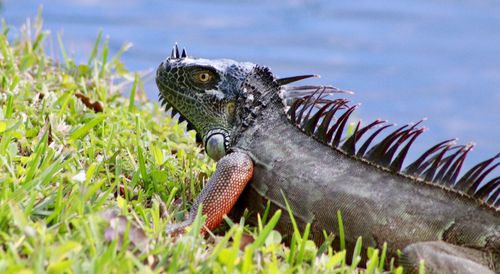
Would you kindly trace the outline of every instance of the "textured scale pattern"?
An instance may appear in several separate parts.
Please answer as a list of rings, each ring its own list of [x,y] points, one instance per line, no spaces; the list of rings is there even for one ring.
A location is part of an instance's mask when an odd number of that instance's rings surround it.
[[[444,187],[478,199],[490,207],[500,210],[500,175],[484,183],[486,176],[500,165],[500,153],[476,165],[459,178],[461,167],[467,155],[473,149],[473,144],[461,145],[455,145],[455,139],[445,140],[430,148],[412,163],[403,168],[403,163],[410,148],[419,135],[424,132],[425,128],[420,127],[421,121],[412,125],[404,125],[390,132],[375,144],[374,139],[385,130],[393,125],[389,124],[385,121],[377,120],[365,126],[361,126],[361,122],[357,123],[353,132],[350,136],[346,136],[346,124],[358,105],[349,106],[349,101],[345,99],[329,99],[324,96],[324,88],[318,87],[314,94],[296,99],[291,105],[287,113],[290,121],[306,134],[350,156],[361,159],[393,172],[411,176],[418,180]],[[362,136],[366,137],[363,143]]]
[[[194,203],[190,211],[190,215],[186,221],[176,226],[170,226],[168,234],[176,234],[181,233],[184,229],[194,221],[200,204],[202,204],[202,214],[206,216],[205,230],[214,230],[222,221],[224,216],[229,213],[238,199],[241,193],[247,184],[252,179],[254,166],[250,157],[246,153],[233,152],[220,159],[217,163],[217,167],[215,172],[211,177]]]
[[[500,178],[487,179],[498,175],[500,153],[484,161],[461,175],[460,168],[473,145],[456,145],[454,139],[446,140],[430,148],[408,166],[405,162],[409,150],[417,138],[425,131],[420,122],[388,130],[392,125],[380,119],[366,125],[357,122],[351,130],[346,130],[357,107],[345,99],[331,99],[334,93],[351,93],[331,86],[286,86],[291,83],[317,75],[303,75],[277,79],[268,68],[245,62],[223,59],[190,58],[175,45],[170,56],[159,65],[156,79],[160,92],[160,103],[181,121],[185,120],[189,129],[196,129],[198,142],[215,130],[232,138],[229,151],[235,151],[219,160],[216,170],[193,205],[187,220],[167,227],[167,231],[170,235],[181,233],[193,222],[199,209],[207,218],[202,233],[213,229],[219,225],[238,200],[243,202],[236,210],[260,211],[268,198],[272,207],[282,208],[283,189],[290,200],[294,216],[303,230],[307,222],[312,223],[311,232],[313,239],[323,240],[325,231],[336,232],[335,210],[341,210],[346,221],[346,246],[352,251],[359,235],[363,237],[363,246],[381,246],[382,241],[388,243],[387,255],[395,256],[402,251],[399,263],[411,270],[425,260],[426,271],[430,273],[459,273],[465,269],[467,273],[494,273],[500,264],[498,229]],[[330,156],[328,150],[290,127],[283,118],[285,112],[289,120],[307,135],[333,148]],[[275,228],[285,234],[292,231],[291,219],[284,215]],[[200,70],[210,74],[215,80],[201,83],[194,78]],[[259,164],[274,163],[267,169],[257,168],[254,175],[253,158]],[[250,180],[254,180],[248,192],[239,197]],[[332,165],[339,164],[336,170],[329,170]]]

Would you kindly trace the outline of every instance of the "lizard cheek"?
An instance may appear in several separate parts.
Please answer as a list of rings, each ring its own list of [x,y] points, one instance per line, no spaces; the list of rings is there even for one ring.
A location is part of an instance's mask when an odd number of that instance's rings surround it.
[[[205,150],[209,157],[216,161],[217,161],[221,158],[226,155],[225,140],[224,135],[220,133],[216,133],[208,137],[205,143]]]

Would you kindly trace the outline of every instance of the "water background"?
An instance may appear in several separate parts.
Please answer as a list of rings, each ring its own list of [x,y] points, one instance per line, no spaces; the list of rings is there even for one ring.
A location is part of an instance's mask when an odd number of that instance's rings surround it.
[[[428,118],[425,125],[430,130],[423,135],[412,150],[413,158],[430,146],[449,137],[457,137],[461,143],[475,142],[477,146],[463,168],[500,152],[500,2],[495,0],[471,0],[455,1],[439,0],[407,1],[332,1],[328,0],[306,1],[295,0],[281,1],[270,0],[264,1],[187,1],[91,0],[61,1],[4,0],[0,14],[12,26],[14,35],[28,17],[35,17],[39,5],[43,5],[44,27],[51,30],[55,46],[55,33],[61,33],[67,51],[81,62],[86,62],[99,30],[109,37],[111,52],[115,52],[126,42],[132,42],[134,46],[122,57],[128,69],[144,71],[154,70],[162,59],[168,55],[174,42],[186,47],[191,56],[209,58],[229,58],[269,66],[279,77],[311,73],[320,74],[322,78],[303,82],[313,84],[329,84],[355,91],[352,101],[363,103],[356,115],[367,122],[379,117],[398,124],[417,121],[424,117]],[[149,98],[156,101],[158,91],[151,77],[146,87]]]

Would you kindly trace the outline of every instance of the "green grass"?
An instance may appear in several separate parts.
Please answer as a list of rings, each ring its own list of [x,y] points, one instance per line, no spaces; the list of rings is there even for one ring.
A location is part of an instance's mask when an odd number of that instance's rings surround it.
[[[108,43],[99,32],[88,63],[76,64],[67,53],[59,37],[62,59],[58,61],[44,54],[48,34],[42,30],[40,15],[31,26],[27,26],[14,42],[7,39],[9,28],[3,23],[0,41],[0,273],[158,273],[167,272],[208,273],[255,272],[278,273],[304,272],[309,273],[349,273],[356,270],[361,250],[361,239],[354,253],[355,263],[350,266],[346,264],[346,250],[334,251],[329,244],[318,247],[308,238],[309,226],[302,232],[296,226],[289,247],[283,244],[282,237],[274,228],[282,212],[265,213],[257,227],[246,227],[244,222],[232,223],[222,237],[210,235],[204,238],[197,233],[203,222],[203,217],[199,216],[186,235],[175,239],[165,234],[166,225],[182,220],[205,180],[213,172],[215,164],[202,154],[195,144],[193,134],[163,112],[157,104],[146,101],[139,74],[127,71],[119,58],[121,51],[115,56],[109,56]],[[370,261],[366,264],[366,273],[380,273],[384,266],[386,247],[381,251],[369,248]]]

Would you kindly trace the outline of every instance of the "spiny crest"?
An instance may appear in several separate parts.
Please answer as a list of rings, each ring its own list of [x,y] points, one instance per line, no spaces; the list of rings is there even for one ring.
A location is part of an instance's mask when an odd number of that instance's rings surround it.
[[[239,102],[243,107],[243,113],[241,113],[242,119],[241,123],[244,128],[250,126],[260,111],[268,105],[275,94],[279,92],[280,86],[275,78],[269,68],[262,66],[255,66],[245,79],[241,85],[241,89],[244,91]]]
[[[183,49],[181,54],[179,54],[179,49],[177,43],[173,46],[170,58],[173,59],[186,58],[187,56],[187,52],[185,48]]]
[[[188,131],[191,130],[195,130],[195,128],[193,124],[179,113],[176,109],[169,104],[167,100],[161,92],[159,92],[159,99],[160,105],[164,108],[166,112],[170,112],[172,118],[177,115],[178,115],[178,122],[181,123],[185,121],[186,121],[187,125],[186,126]],[[196,142],[201,143],[202,139],[198,132],[196,134]]]
[[[242,88],[249,94],[253,95],[253,100],[256,104],[258,101],[262,102],[263,97],[271,96],[278,92],[280,86],[274,77],[272,73],[268,67],[260,66],[256,65],[253,69],[251,73],[246,77],[242,84]]]
[[[345,135],[348,120],[357,107],[349,105],[349,101],[345,99],[326,99],[324,88],[318,87],[314,94],[296,99],[291,105],[288,111],[289,120],[306,134],[350,156],[362,159],[393,172],[420,178],[429,183],[446,187],[466,195],[479,199],[486,204],[500,210],[500,176],[483,182],[488,175],[499,166],[500,153],[476,165],[459,178],[460,169],[467,155],[473,148],[473,144],[463,145],[455,145],[455,139],[446,140],[437,144],[426,151],[412,163],[403,168],[403,163],[412,144],[426,129],[419,126],[422,121],[412,125],[404,125],[390,132],[378,142],[373,144],[374,138],[393,125],[381,120],[376,120],[362,127],[358,121],[353,131],[349,136]]]

